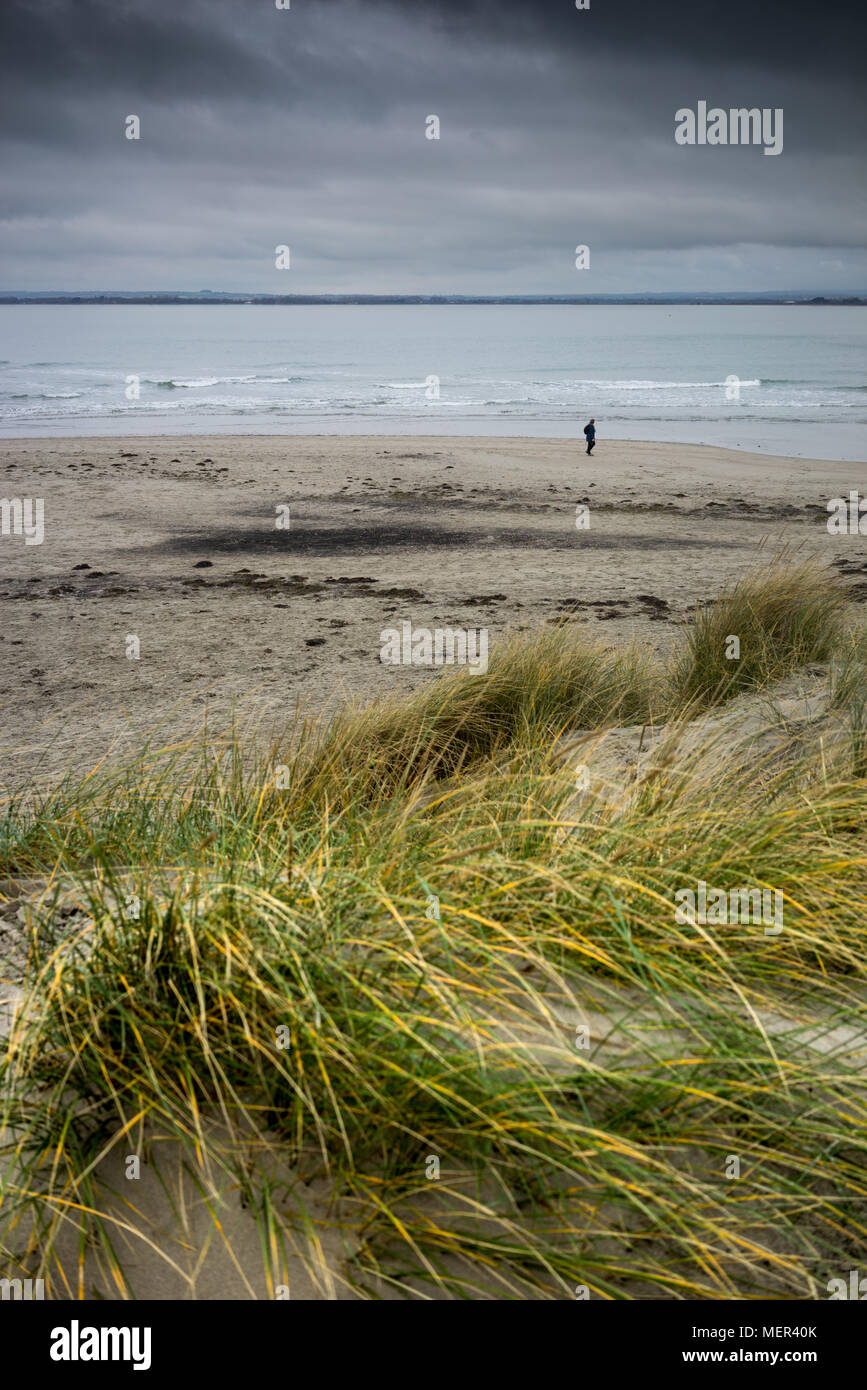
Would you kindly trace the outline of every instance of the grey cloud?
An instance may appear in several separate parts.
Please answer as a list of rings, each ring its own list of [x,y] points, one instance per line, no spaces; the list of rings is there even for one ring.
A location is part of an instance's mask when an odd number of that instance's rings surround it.
[[[52,6],[12,3],[7,10],[0,148],[3,165],[2,287],[229,288],[279,292],[382,291],[561,292],[655,288],[736,288],[857,287],[864,284],[863,101],[849,79],[852,38],[808,7],[767,6],[744,28],[744,6],[622,4],[592,0],[589,13],[551,4],[396,5],[338,0],[294,4],[290,11],[211,0],[183,4],[55,0]],[[674,111],[701,98],[717,104],[784,107],[785,153],[771,160],[754,148],[688,148],[673,143]],[[571,250],[580,241],[593,247],[593,283],[576,275]],[[293,271],[275,272],[272,248],[284,240],[293,247]],[[142,119],[142,141],[124,140],[123,118],[133,111]],[[424,140],[424,117],[434,111],[442,118],[441,141]],[[716,278],[700,287],[687,279],[704,273]]]

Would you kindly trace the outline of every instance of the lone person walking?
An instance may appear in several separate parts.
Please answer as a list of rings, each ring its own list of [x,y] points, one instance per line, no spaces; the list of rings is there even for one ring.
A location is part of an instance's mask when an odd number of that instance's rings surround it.
[[[586,455],[591,455],[595,442],[595,419],[591,419],[584,429],[584,433],[587,443]]]

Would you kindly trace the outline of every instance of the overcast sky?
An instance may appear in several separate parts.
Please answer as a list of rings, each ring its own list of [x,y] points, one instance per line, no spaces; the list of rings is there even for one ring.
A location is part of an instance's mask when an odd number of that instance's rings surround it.
[[[286,11],[265,0],[3,0],[0,27],[0,289],[213,289],[284,293],[573,293],[769,289],[865,291],[865,6],[801,0],[591,0],[589,11],[577,11],[572,0],[293,0]],[[711,107],[783,108],[784,152],[767,157],[760,146],[680,146],[674,141],[675,111],[703,100]],[[290,246],[291,269],[275,269],[275,246]],[[577,244],[590,246],[590,269],[575,269]],[[140,117],[141,139],[125,139],[126,117]],[[424,137],[429,115],[439,116],[440,140]]]

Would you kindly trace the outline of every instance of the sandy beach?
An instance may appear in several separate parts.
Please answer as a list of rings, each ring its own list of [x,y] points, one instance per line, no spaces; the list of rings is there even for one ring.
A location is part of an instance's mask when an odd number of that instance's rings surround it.
[[[618,653],[636,638],[654,658],[666,654],[697,607],[780,551],[826,563],[843,580],[854,616],[867,597],[867,536],[829,534],[827,502],[859,486],[861,465],[796,460],[697,446],[601,442],[594,457],[558,439],[275,437],[12,441],[3,447],[4,495],[44,501],[44,536],[38,545],[12,534],[2,537],[2,789],[52,785],[66,769],[106,768],[142,746],[175,747],[203,725],[216,732],[235,712],[267,738],[307,711],[416,689],[438,669],[381,662],[381,633],[408,620],[414,627],[487,628],[492,652],[507,632],[569,622]],[[366,1264],[356,1201],[340,1199],[318,1149],[283,1160],[286,1135],[258,1137],[257,1163],[272,1176],[288,1224],[277,1293],[262,1263],[260,1220],[230,1159],[212,1159],[238,1142],[208,1128],[208,1154],[191,1177],[188,1155],[161,1122],[142,1130],[134,1209],[123,1196],[120,1149],[99,1160],[96,1177],[124,1271],[137,1296],[166,1300],[430,1296],[416,1270],[396,1283]],[[150,866],[150,827],[140,848],[122,849],[103,910],[75,875],[93,873],[89,851],[72,850],[74,873],[21,873],[0,883],[5,978],[0,984],[0,1034],[38,1022],[40,1010],[24,994],[27,956],[50,940],[53,989],[66,961],[70,1009],[91,997],[73,983],[74,959],[108,947],[93,979],[110,978],[111,943],[137,895],[179,905],[203,875],[216,912],[228,863],[249,865],[274,851],[279,877],[266,882],[231,949],[239,962],[274,904],[289,903],[272,941],[300,943],[294,916],[312,891],[316,922],[349,922],[350,944],[303,946],[325,999],[362,939],[371,950],[392,919],[379,909],[357,923],[359,869],[342,878],[337,847],[323,876],[321,844],[296,865],[297,842],[263,821],[254,844],[232,848],[232,816],[219,824],[229,848],[212,832],[193,853],[221,855],[218,864],[190,869],[187,846]],[[616,818],[651,777],[670,779],[649,810],[648,845],[694,831],[701,856],[713,853],[727,813],[740,825],[756,792],[733,785],[739,768],[783,769],[795,756],[845,757],[851,726],[830,701],[827,664],[809,664],[771,691],[748,692],[681,731],[682,777],[664,723],[649,730],[646,715],[600,734],[578,725],[560,753],[593,769],[594,798]],[[586,1030],[599,1062],[618,1070],[617,1101],[629,1066],[642,1086],[660,1036],[654,1001],[641,982],[608,987],[586,965],[553,987],[541,955],[527,959],[516,977],[507,934],[507,973],[497,979],[482,1032],[495,1062],[505,1041],[549,1077],[572,1076],[576,1030]],[[583,858],[584,810],[543,851],[558,861],[549,895],[519,858],[506,862],[495,906],[465,904],[468,857],[490,852],[490,823],[508,824],[511,791],[497,810],[471,782],[466,806],[454,819],[473,834],[470,846],[443,838],[421,856],[396,822],[394,853],[386,849],[387,802],[347,843],[375,843],[397,888],[415,945],[440,929],[418,897],[418,884],[435,883],[448,907],[449,949],[473,954],[475,937],[461,944],[460,925],[502,912],[502,895],[526,880],[530,897],[519,921],[542,922],[538,908],[596,864],[605,886],[649,872],[647,850],[628,832],[620,849],[637,860],[612,872],[607,842]],[[780,1048],[808,1029],[810,1065],[826,1066],[825,1047],[862,1068],[864,1040],[850,981],[844,1014],[830,988],[810,1011],[784,993],[763,1003],[759,1024]],[[422,1180],[410,1203],[421,1230],[453,1219],[448,1204],[466,1176],[457,1165],[439,1189]],[[117,1297],[98,1258],[90,1254],[77,1296],[52,1272],[51,1297]],[[628,1245],[626,1259],[668,1265],[667,1186],[649,1245]],[[781,1296],[816,1296],[799,1265],[788,1284],[763,1268],[760,1287]],[[78,1266],[76,1230],[53,1232],[53,1256],[67,1272]],[[62,816],[64,838],[89,814],[96,844],[106,825],[83,799]],[[647,943],[653,905],[667,902],[656,884],[636,909],[634,929]],[[695,1041],[665,1021],[671,1057],[694,1057]],[[154,980],[127,991],[136,952],[124,959],[123,989],[144,1009]],[[179,1036],[160,997],[154,1026],[161,1043]],[[762,1248],[787,1255],[791,1234],[765,1229]],[[628,1297],[648,1297],[644,1266],[622,1285]],[[477,1275],[458,1253],[442,1266],[455,1279]],[[604,916],[590,887],[590,938],[596,943]],[[402,996],[380,1016],[407,1018],[412,1008]],[[499,1297],[499,1285],[473,1282],[476,1297]],[[422,1009],[424,1028],[443,1011],[440,999]],[[312,817],[319,836],[334,804],[326,787],[326,812]],[[757,867],[757,881],[779,883],[781,870]],[[219,1045],[221,1064],[236,1065],[235,1045]],[[836,884],[842,859],[822,842]],[[521,1296],[556,1296],[544,1280]],[[300,801],[291,822],[311,834]],[[660,950],[676,938],[665,915]],[[279,1006],[300,1007],[290,984]],[[803,852],[812,877],[819,847]],[[834,893],[844,917],[852,894]],[[316,1002],[314,1041],[325,1032]],[[634,1033],[642,1008],[648,1035]],[[785,901],[807,900],[797,884]],[[544,985],[545,1020],[535,1012]],[[165,786],[154,797],[188,794]],[[353,983],[350,1018],[360,1012]],[[692,969],[692,940],[681,955]]]
[[[297,437],[9,440],[2,445],[4,495],[45,499],[45,541],[27,546],[21,536],[2,536],[2,709],[5,782],[52,781],[68,765],[91,763],[163,731],[172,738],[200,723],[205,709],[217,725],[236,707],[270,727],[301,705],[315,711],[347,695],[366,699],[418,685],[434,672],[380,662],[380,631],[408,619],[418,626],[487,627],[492,648],[506,629],[538,627],[564,618],[603,628],[614,647],[636,636],[663,650],[694,604],[706,601],[765,552],[788,546],[826,559],[853,577],[853,600],[867,595],[867,537],[828,535],[826,502],[858,485],[864,465],[795,460],[699,446],[602,441],[591,459],[578,442],[544,439]],[[137,636],[139,658],[126,654]]]

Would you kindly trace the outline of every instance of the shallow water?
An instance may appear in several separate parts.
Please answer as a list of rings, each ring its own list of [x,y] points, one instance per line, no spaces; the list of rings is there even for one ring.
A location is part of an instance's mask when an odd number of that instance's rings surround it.
[[[595,415],[599,437],[683,441],[812,458],[867,459],[867,311],[856,307],[748,306],[37,306],[0,307],[0,434],[7,436],[221,433],[426,434],[580,436],[587,417]]]

